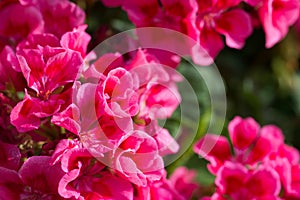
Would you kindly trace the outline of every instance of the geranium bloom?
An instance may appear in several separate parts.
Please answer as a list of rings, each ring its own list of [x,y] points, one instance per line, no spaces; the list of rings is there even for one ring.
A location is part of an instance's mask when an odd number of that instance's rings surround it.
[[[139,82],[135,76],[123,68],[118,68],[110,71],[104,81],[99,83],[96,96],[99,106],[97,110],[100,114],[106,113],[113,116],[123,117],[136,115],[139,109],[138,106],[138,97],[137,90],[139,86]]]
[[[0,26],[0,52],[4,46],[7,45],[14,47],[20,42],[25,39],[30,34],[38,34],[44,32],[44,23],[43,18],[40,12],[36,7],[32,6],[23,6],[18,3],[12,3],[0,9],[0,17],[1,21]]]
[[[0,168],[1,179],[0,184],[0,192],[1,198],[6,200],[17,199],[34,199],[36,198],[53,200],[58,199],[56,200],[64,199],[59,196],[58,191],[58,183],[61,178],[64,172],[61,170],[59,165],[50,166],[50,157],[46,156],[35,156],[26,160],[18,172],[1,167]]]
[[[266,36],[266,48],[270,48],[283,39],[286,35],[290,26],[294,24],[298,18],[299,14],[299,9],[300,3],[296,0],[264,0],[257,5],[261,5],[258,10],[259,17],[265,32]]]
[[[130,19],[137,27],[150,27],[148,26],[163,27],[173,29],[187,34],[187,27],[191,19],[195,16],[196,6],[196,2],[193,0],[184,1],[180,0],[170,1],[162,0],[160,6],[157,0],[143,1],[131,0],[122,3],[122,8],[127,12]]]
[[[284,189],[283,196],[289,198],[299,198],[298,186],[299,176],[299,152],[294,148],[284,144],[284,138],[280,129],[272,125],[267,125],[261,128],[252,118],[243,119],[237,116],[229,123],[228,127],[229,135],[233,145],[233,155],[229,143],[226,137],[209,134],[205,135],[194,147],[194,151],[209,161],[208,168],[212,174],[217,175],[216,183],[218,187],[216,194],[212,196],[212,199],[221,199],[228,194],[232,199],[248,198],[269,198],[274,199],[278,198],[279,190]],[[261,185],[259,176],[271,177],[267,181],[268,186],[268,190],[261,190],[255,185]],[[231,175],[224,177],[225,172]],[[238,184],[231,183],[233,181]]]
[[[85,14],[83,10],[75,4],[69,1],[65,0],[55,0],[51,1],[45,0],[20,0],[20,4],[28,6],[29,5],[37,8],[40,12],[43,18],[45,30],[46,33],[50,33],[55,35],[60,38],[66,32],[70,31],[79,26],[84,24]]]
[[[199,41],[201,46],[205,49],[212,58],[216,57],[216,56],[224,46],[221,35],[225,35],[226,43],[229,47],[240,49],[244,46],[245,41],[252,32],[252,28],[250,16],[243,10],[235,7],[242,1],[238,0],[232,0],[226,1],[220,0],[214,1],[210,0],[208,1],[198,1],[198,7],[196,23],[197,31],[197,37],[199,37]]]
[[[113,160],[113,166],[122,176],[130,181],[136,185],[145,186],[152,182],[160,180],[162,176],[162,171],[164,167],[163,161],[161,156],[159,155],[158,148],[156,141],[150,136],[146,133],[141,131],[135,131],[129,134],[129,137],[125,138],[121,141],[120,146],[113,152],[114,156]]]
[[[118,55],[109,54],[102,57],[93,65],[83,73],[86,78],[86,83],[76,85],[74,92],[75,100],[65,111],[53,115],[52,122],[69,130],[80,136],[82,142],[89,152],[98,159],[112,168],[120,176],[124,179],[139,186],[145,186],[162,178],[162,170],[164,167],[162,156],[168,154],[177,152],[179,148],[176,142],[171,136],[167,130],[158,126],[157,117],[164,118],[169,117],[174,111],[180,102],[180,98],[174,82],[179,79],[172,73],[162,68],[161,64],[145,51],[140,49],[131,53],[132,58],[125,61]],[[153,109],[153,105],[159,105],[158,109],[167,109],[163,112]],[[159,87],[161,83],[165,88]],[[163,98],[167,94],[168,98]],[[166,92],[169,88],[170,93]]]
[[[169,179],[169,181],[171,184],[176,190],[178,194],[186,199],[191,199],[193,193],[199,186],[195,181],[196,175],[196,171],[188,169],[185,167],[178,167],[172,174]]]
[[[61,196],[65,198],[87,199],[94,200],[104,198],[127,200],[131,200],[133,197],[133,189],[131,184],[125,180],[112,174],[110,171],[106,170],[104,165],[97,161],[91,155],[88,150],[83,147],[81,142],[77,140],[61,140],[56,149],[52,157],[52,163],[56,165],[60,165],[64,173],[59,182],[58,191]]]
[[[84,31],[86,27],[83,26],[70,32],[65,33],[60,40],[55,36],[51,34],[46,34],[30,35],[27,40],[20,43],[17,48],[17,55],[20,66],[19,67],[26,81],[29,88],[25,92],[25,96],[24,100],[18,103],[13,110],[11,116],[12,124],[16,126],[18,130],[22,132],[37,129],[40,124],[40,119],[51,116],[67,108],[71,102],[72,89],[72,85],[76,79],[80,69],[83,65],[83,60],[86,53],[86,49],[90,38]]]
[[[207,52],[210,57],[215,58],[224,46],[223,40],[221,35],[225,36],[226,44],[230,47],[240,49],[244,46],[245,40],[249,37],[252,32],[252,27],[250,15],[243,10],[236,7],[242,0],[235,0],[225,1],[221,0],[213,1],[198,1],[194,0],[184,1],[180,0],[172,1],[160,1],[160,5],[157,1],[136,1],[130,0],[132,1],[109,3],[111,2],[104,1],[105,5],[112,6],[121,6],[127,13],[131,21],[138,27],[158,27],[167,28],[178,31],[189,36],[198,42],[201,48],[192,48],[190,52],[195,62],[201,64],[210,64],[213,60],[202,56],[204,55],[203,49]],[[176,42],[176,45],[181,46],[189,46],[189,44]],[[175,45],[170,43],[169,45]]]
[[[243,164],[255,164],[264,158],[272,152],[277,150],[278,146],[274,146],[273,149],[271,145],[270,135],[272,132],[272,138],[276,138],[278,134],[281,135],[277,128],[271,129],[267,126],[260,129],[259,125],[251,118],[243,119],[239,117],[235,117],[230,123],[228,127],[229,134],[234,148],[234,155],[232,155],[229,142],[224,136],[221,136],[210,134],[205,135],[194,147],[194,151],[200,155],[204,156],[210,163],[209,168],[211,172],[215,174],[224,163],[225,161],[233,159]],[[283,139],[280,143],[283,144]]]
[[[67,84],[75,81],[78,71],[82,64],[82,59],[79,53],[71,50],[60,48],[52,48],[48,46],[40,50],[34,49],[23,50],[18,56],[22,72],[27,82],[29,88],[33,90],[28,92],[32,94],[31,96],[27,91],[23,101],[19,102],[13,110],[11,116],[11,123],[16,126],[19,131],[23,132],[38,128],[40,123],[40,118],[48,117],[59,111],[62,104],[66,104],[69,100],[64,91],[68,93],[68,87],[64,88]],[[60,89],[60,93],[53,92]],[[64,76],[60,75],[64,72]]]
[[[218,188],[217,190],[217,194],[224,197],[229,196],[232,200],[247,199],[278,199],[277,197],[280,191],[280,180],[278,175],[274,169],[261,167],[260,169],[252,171],[243,166],[239,164],[234,163],[226,162],[222,168],[219,171],[217,175],[216,184]]]

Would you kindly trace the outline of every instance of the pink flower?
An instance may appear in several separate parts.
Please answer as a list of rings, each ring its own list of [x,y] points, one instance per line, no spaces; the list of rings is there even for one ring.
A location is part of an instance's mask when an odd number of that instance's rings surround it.
[[[114,151],[122,142],[126,138],[136,130],[145,132],[155,140],[160,155],[164,155],[177,152],[179,147],[168,131],[158,126],[157,122],[157,118],[163,119],[172,115],[172,114],[179,104],[181,99],[175,83],[181,79],[175,72],[173,68],[163,67],[158,59],[144,50],[139,49],[129,54],[130,58],[125,61],[120,54],[106,54],[98,59],[91,67],[84,72],[85,78],[92,83],[86,83],[78,87],[76,97],[76,106],[79,108],[82,121],[79,123],[82,128],[81,137],[83,141],[95,155],[102,157],[104,153]],[[93,97],[87,99],[86,96]],[[93,123],[97,125],[92,127]]]
[[[236,117],[229,123],[228,128],[229,133],[233,143],[234,147],[239,149],[242,150],[246,148],[249,148],[250,146],[255,140],[258,136],[259,130],[259,126],[255,120],[251,118],[243,119],[239,117]]]
[[[156,141],[158,145],[159,153],[162,157],[163,156],[171,154],[174,154],[178,152],[180,147],[179,146],[175,139],[172,137],[168,130],[160,127],[156,127],[153,131],[153,128],[151,133],[153,132],[156,133],[152,135],[153,137]],[[145,130],[147,130],[146,128]]]
[[[178,167],[172,174],[169,179],[169,180],[171,184],[178,193],[179,194],[186,199],[191,199],[194,191],[198,188],[198,184],[196,183],[195,182],[196,175],[196,171],[187,169],[188,168],[182,167]]]
[[[231,48],[241,49],[244,45],[246,39],[252,32],[252,28],[250,16],[243,10],[235,7],[240,3],[240,0],[232,0],[228,1],[220,0],[214,1],[211,0],[207,1],[198,1],[198,7],[196,23],[197,30],[196,33],[196,38],[199,42],[202,48],[204,48],[212,58],[215,58],[224,46],[221,35],[225,35],[226,43]]]
[[[195,1],[190,0],[186,1],[179,0],[167,1],[163,0],[160,7],[158,2],[154,0],[148,1],[142,1],[130,0],[122,4],[122,8],[126,11],[131,21],[138,27],[149,27],[149,26],[170,28],[171,29],[186,33],[188,24],[190,19],[194,16],[196,9],[196,5]]]
[[[44,32],[44,22],[41,14],[39,10],[33,6],[23,6],[18,3],[13,3],[6,6],[0,10],[0,17],[1,21],[0,26],[0,52],[4,46],[7,45],[14,47],[20,42],[25,39],[30,34],[36,34]]]
[[[242,199],[280,199],[276,197],[280,191],[280,180],[278,174],[271,168],[259,168],[258,170],[250,171],[243,166],[235,163],[226,162],[222,168],[218,171],[216,182],[218,194],[222,196],[227,196],[235,200]]]
[[[51,200],[58,200],[62,199],[58,194],[58,183],[63,174],[61,170],[59,165],[50,166],[50,157],[46,156],[34,156],[29,158],[28,158],[18,172],[8,169],[0,167],[0,173],[1,177],[0,184],[0,193],[1,197],[5,200],[18,199],[31,199],[35,198]]]
[[[28,95],[26,93],[24,100],[18,103],[13,109],[10,116],[11,123],[16,127],[19,132],[25,132],[30,130],[37,129],[40,125],[40,119],[38,114],[40,113],[42,109],[38,102],[33,99]]]
[[[25,187],[21,195],[21,199],[24,198],[29,198],[38,197],[46,199],[62,199],[58,194],[58,184],[63,174],[63,172],[58,164],[54,165],[50,165],[50,157],[46,156],[33,156],[28,159],[23,165],[19,171],[19,174],[23,183]]]
[[[156,59],[154,55],[152,55],[145,51],[139,49],[134,56],[132,60],[129,64],[125,66],[130,72],[138,77],[139,83],[139,100],[140,110],[137,118],[141,118],[145,119],[149,118],[152,120],[157,119],[164,119],[171,116],[180,103],[181,102],[181,98],[175,83],[181,81],[182,77],[178,75],[173,68],[166,66],[162,65],[159,60]]]
[[[155,181],[157,182],[150,183],[146,186],[136,186],[136,190],[135,199],[151,199],[172,200],[183,200],[183,197],[178,194],[175,189],[174,189],[166,178],[167,177],[163,177],[160,181]],[[164,172],[164,176],[166,176],[166,172]]]
[[[216,175],[217,192],[209,199],[223,199],[228,195],[233,199],[278,199],[280,188],[282,188],[282,196],[288,198],[299,198],[298,186],[299,182],[299,151],[285,144],[284,143],[284,137],[280,129],[273,125],[267,125],[260,128],[258,124],[251,118],[243,119],[239,117],[235,117],[228,125],[229,135],[233,145],[233,156],[230,151],[230,146],[228,141],[224,136],[220,136],[209,134],[205,135],[194,147],[194,151],[209,161],[208,168],[212,174]]]
[[[137,185],[141,186],[145,186],[150,183],[156,181],[160,180],[162,177],[162,170],[164,166],[162,158],[159,154],[157,144],[155,140],[146,133],[141,131],[135,131],[130,133],[128,137],[123,139],[120,144],[119,148],[114,152],[113,163],[113,167],[119,172],[121,176],[127,179],[131,182]]]
[[[261,161],[267,158],[267,156],[278,151],[279,146],[283,144],[283,137],[281,131],[276,127],[270,125],[264,127],[260,129],[259,125],[251,118],[243,119],[239,117],[235,117],[229,124],[228,127],[229,135],[232,142],[234,151],[234,155],[231,154],[229,142],[227,140],[224,136],[220,136],[209,134],[199,141],[194,147],[194,151],[208,160],[210,163],[208,167],[211,173],[215,174],[224,163],[225,161],[230,160],[235,160],[240,163],[245,164],[255,165]],[[274,142],[272,145],[272,140]]]
[[[20,193],[21,193],[23,189],[23,185],[22,181],[19,176],[17,172],[13,170],[8,169],[3,167],[0,167],[0,177],[1,175],[0,184],[0,195],[3,200],[9,200],[16,199],[20,199]]]
[[[27,38],[27,39],[19,43],[16,49],[18,53],[21,52],[25,51],[29,49],[32,49],[39,50],[41,46],[45,48],[46,46],[55,47],[60,47],[60,42],[58,38],[55,35],[47,33],[42,33],[44,34],[30,34]],[[21,69],[18,70],[21,71]]]
[[[132,185],[130,183],[123,179],[114,175],[107,171],[103,172],[99,174],[100,177],[93,181],[92,185],[92,189],[93,191],[88,194],[85,198],[85,199],[90,200],[107,199],[106,198],[112,199],[125,200],[133,200],[133,197],[134,193]],[[91,179],[87,179],[88,182]]]
[[[276,170],[280,177],[284,191],[284,196],[288,198],[299,198],[300,196],[298,185],[299,185],[299,151],[285,144],[280,144],[276,152],[274,152],[268,156],[265,160],[265,164],[270,166]]]
[[[197,186],[193,181],[195,173],[192,171],[187,170],[186,168],[181,167],[177,169],[176,169],[169,179],[166,178],[166,171],[163,172],[163,178],[158,181],[151,183],[144,187],[138,186],[136,186],[136,199],[147,199],[175,200],[181,200],[190,199],[192,196],[193,191],[194,191]]]
[[[129,116],[134,116],[138,114],[138,118],[146,119],[147,118],[155,119],[160,118],[162,119],[171,116],[174,111],[180,103],[181,99],[175,83],[181,80],[181,77],[177,74],[173,68],[162,65],[158,59],[153,55],[144,50],[139,49],[131,54],[130,53],[131,58],[129,61],[125,62],[120,54],[106,54],[98,59],[84,74],[88,80],[94,82],[98,77],[97,99],[95,103],[98,111],[98,115],[105,114],[103,113],[120,117]],[[171,66],[174,67],[174,62]]]
[[[58,189],[60,195],[65,198],[86,199],[94,200],[104,198],[127,200],[133,199],[133,189],[130,183],[116,176],[107,170],[105,170],[105,166],[99,162],[96,161],[87,150],[82,145],[80,141],[76,140],[61,140],[56,149],[52,157],[52,163],[55,164],[61,165],[61,168],[65,173],[61,178],[59,182]]]
[[[185,1],[181,0],[176,0],[168,1],[170,0],[154,1],[156,0],[144,1],[131,0],[120,2],[108,2],[104,0],[104,4],[108,6],[121,6],[127,13],[131,21],[138,27],[160,27],[174,30],[187,35],[195,35],[195,23],[197,4],[195,0],[189,0]],[[137,30],[137,34],[142,44],[146,46],[153,46],[157,47],[152,53],[156,51],[162,53],[166,43],[171,51],[163,54],[164,58],[163,64],[170,66],[175,64],[176,65],[178,58],[173,52],[176,51],[184,52],[184,54],[190,54],[191,43],[183,39],[181,34],[175,34],[170,37],[168,36],[168,30],[166,35],[162,34],[164,29],[159,29],[158,33],[153,29],[148,33],[139,34],[140,30]],[[157,54],[159,59],[160,55],[161,54]],[[177,37],[181,39],[176,40]],[[168,54],[171,56],[166,56]]]
[[[78,26],[83,25],[85,18],[84,11],[80,9],[77,5],[69,1],[65,0],[54,0],[50,2],[47,0],[20,0],[22,5],[29,5],[34,7],[38,9],[42,15],[45,26],[45,33],[51,33],[55,35],[60,38],[65,32],[71,31]]]
[[[156,0],[146,1],[139,1],[131,0],[124,2],[117,2],[111,3],[104,1],[105,4],[109,6],[121,6],[127,13],[131,21],[138,27],[160,27],[167,28],[178,31],[189,36],[198,42],[201,48],[192,48],[189,43],[183,42],[179,43],[175,42],[177,46],[188,46],[195,62],[208,64],[214,60],[207,57],[209,56],[215,58],[224,46],[221,35],[225,36],[226,42],[227,45],[232,48],[241,49],[244,45],[245,41],[252,32],[251,18],[245,11],[236,7],[242,0],[234,0],[226,1],[222,0],[212,1],[197,1],[193,0],[185,1],[180,0],[170,1],[161,0],[159,4]],[[173,42],[168,44],[169,45],[174,46]],[[208,55],[204,55],[207,54],[203,50],[207,51]]]
[[[21,155],[18,147],[15,145],[4,143],[0,141],[0,150],[1,154],[0,159],[0,166],[3,167],[14,170],[18,170],[19,168]]]
[[[25,80],[21,73],[20,73],[16,71],[20,68],[19,65],[17,58],[13,49],[8,46],[5,46],[0,53],[0,89],[2,90],[6,90],[9,88],[13,88],[17,91],[22,91],[25,86]]]
[[[137,78],[132,74],[126,70],[122,68],[118,68],[110,71],[104,81],[98,85],[96,96],[100,107],[96,107],[100,115],[105,113],[110,115],[119,117],[132,116],[136,115],[138,111],[138,95],[136,91],[139,85]]]
[[[24,76],[30,89],[26,94],[24,100],[18,103],[12,111],[11,116],[11,121],[21,133],[38,128],[40,123],[40,118],[44,118],[52,115],[58,112],[61,108],[63,106],[67,107],[70,100],[69,94],[70,92],[70,87],[66,87],[75,81],[78,71],[82,64],[82,59],[79,53],[71,50],[60,48],[54,48],[47,46],[39,50],[37,49],[25,49],[19,52],[18,57],[21,69]]]
[[[79,108],[76,105],[72,104],[70,104],[66,109],[61,112],[57,113],[52,116],[51,122],[54,124],[64,128],[77,135],[78,135],[81,130],[80,123],[79,124],[80,114]]]
[[[266,35],[266,48],[270,48],[285,37],[288,31],[289,26],[294,24],[298,18],[299,14],[299,9],[300,3],[296,0],[263,0],[263,4],[258,10],[259,17]]]
[[[86,58],[87,48],[91,38],[90,35],[85,32],[85,30],[87,27],[86,25],[82,25],[77,28],[74,28],[73,31],[67,32],[62,35],[61,40],[61,46],[67,49],[69,49],[80,52],[82,58]]]
[[[230,160],[232,156],[229,143],[227,139],[223,136],[221,136],[210,134],[206,134],[199,142],[198,141],[194,147],[194,152],[198,154],[203,157],[211,163],[208,166],[208,168],[212,174],[216,174],[220,168],[221,167],[222,167],[225,162],[225,161]]]

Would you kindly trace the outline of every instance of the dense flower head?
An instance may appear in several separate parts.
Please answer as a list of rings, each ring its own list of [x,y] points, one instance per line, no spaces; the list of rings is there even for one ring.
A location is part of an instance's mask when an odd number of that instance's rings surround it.
[[[120,54],[107,54],[101,57],[82,73],[88,82],[77,85],[75,91],[75,102],[68,108],[71,112],[65,112],[61,117],[59,114],[54,116],[55,123],[60,125],[80,136],[81,140],[90,153],[109,166],[116,171],[119,176],[133,184],[145,187],[146,186],[160,180],[163,175],[162,171],[164,167],[162,156],[178,152],[178,145],[167,130],[157,125],[157,118],[165,119],[171,115],[179,104],[181,99],[174,81],[180,81],[172,71],[175,69],[165,67],[152,55],[145,50],[139,49],[130,54],[130,59],[124,60]],[[72,113],[72,109],[75,116],[79,113],[79,117],[73,118]],[[167,93],[169,97],[167,99],[163,98]],[[87,96],[92,97],[87,99]]]
[[[297,186],[299,163],[299,152],[292,147],[285,144],[283,135],[280,129],[273,125],[267,125],[262,127],[252,118],[247,118],[235,117],[228,125],[229,136],[233,146],[233,153],[231,149],[229,142],[226,137],[212,134],[205,135],[194,147],[195,152],[209,161],[208,169],[216,176],[215,183],[217,187],[216,192],[210,199],[222,199],[228,196],[233,199],[279,199],[280,197],[287,198],[299,198],[299,194]],[[285,192],[280,193],[281,189]]]

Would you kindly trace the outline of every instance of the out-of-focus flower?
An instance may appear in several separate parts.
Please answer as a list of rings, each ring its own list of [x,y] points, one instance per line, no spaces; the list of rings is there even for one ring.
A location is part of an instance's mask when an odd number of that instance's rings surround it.
[[[1,176],[0,187],[1,188],[0,192],[1,198],[6,200],[17,199],[29,199],[38,198],[50,200],[59,199],[57,200],[63,199],[58,193],[58,183],[64,172],[61,170],[59,165],[50,165],[50,157],[46,156],[35,156],[27,159],[20,169],[19,172],[12,170],[6,168],[0,167],[0,172]]]
[[[295,23],[299,16],[300,1],[295,0],[263,0],[260,7],[258,9],[259,17],[266,35],[266,47],[269,48],[273,47],[277,43],[283,39],[286,35],[289,29],[289,27]]]
[[[257,170],[252,171],[241,165],[236,163],[226,162],[218,172],[216,180],[217,190],[217,194],[224,197],[227,196],[235,200],[242,199],[279,199],[278,196],[281,188],[280,185],[280,180],[278,175],[274,169],[270,168],[266,168],[263,166]]]
[[[280,129],[272,125],[268,125],[261,127],[251,118],[243,119],[239,117],[235,117],[228,125],[229,135],[233,145],[233,155],[229,143],[226,137],[209,134],[205,135],[194,147],[195,152],[209,161],[208,168],[212,174],[216,175],[217,192],[210,199],[221,199],[229,196],[234,199],[239,199],[243,198],[250,199],[254,198],[263,199],[279,199],[279,191],[283,190],[281,196],[288,198],[299,198],[299,195],[297,183],[299,179],[298,175],[299,171],[299,152],[291,146],[284,144],[284,138]],[[264,184],[264,190],[260,190],[262,184]],[[259,182],[260,178],[265,182]]]
[[[196,32],[199,39],[200,44],[208,53],[212,58],[215,58],[224,46],[221,35],[225,35],[226,43],[229,47],[240,49],[244,46],[245,40],[249,37],[252,32],[252,26],[251,22],[250,17],[245,11],[241,9],[236,7],[240,2],[240,0],[232,0],[228,1],[219,0],[215,1],[198,1],[198,7],[196,23],[197,30]]]

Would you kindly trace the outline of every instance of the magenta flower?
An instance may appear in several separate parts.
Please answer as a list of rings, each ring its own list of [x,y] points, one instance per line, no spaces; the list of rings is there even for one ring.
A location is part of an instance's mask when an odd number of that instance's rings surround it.
[[[231,152],[229,143],[226,137],[209,134],[205,135],[194,147],[194,151],[198,154],[202,156],[210,162],[208,168],[212,174],[216,175],[217,192],[210,199],[222,199],[228,196],[234,199],[240,199],[242,198],[251,199],[255,198],[260,199],[279,199],[279,191],[282,190],[280,195],[287,199],[300,198],[298,183],[299,185],[299,151],[290,146],[284,144],[284,138],[280,129],[272,125],[267,125],[261,128],[252,118],[243,119],[239,117],[235,117],[228,125],[229,135],[233,145],[233,155]]]
[[[7,90],[8,88],[12,88],[16,90],[17,91],[22,91],[25,86],[25,80],[21,73],[17,72],[19,69],[19,63],[14,51],[11,47],[7,46],[5,46],[0,53],[0,90]]]
[[[181,81],[182,77],[178,75],[172,67],[165,66],[158,60],[154,56],[147,52],[139,49],[134,56],[133,60],[129,64],[125,66],[130,72],[138,77],[139,83],[139,104],[140,106],[139,111],[138,118],[142,118],[145,120],[149,119],[153,120],[160,119],[164,119],[171,116],[180,103],[181,102],[181,98],[175,83]]]
[[[208,166],[209,171],[213,174],[216,174],[220,168],[221,167],[222,167],[225,162],[225,161],[230,160],[232,155],[231,153],[230,146],[227,139],[224,137],[211,134],[206,134],[194,147],[194,152],[202,156],[207,160],[210,162]]]
[[[50,165],[50,157],[46,156],[33,156],[26,161],[23,165],[19,171],[19,174],[23,183],[25,187],[21,195],[21,199],[24,198],[31,198],[38,197],[46,199],[62,199],[58,194],[58,184],[63,174],[63,172],[58,164],[54,165]]]
[[[184,198],[185,199],[191,199],[192,196],[195,191],[199,186],[195,181],[196,175],[196,171],[187,169],[186,167],[178,167],[172,174],[169,179],[169,180],[171,184],[178,194]]]
[[[112,174],[110,171],[106,170],[104,165],[96,161],[91,155],[88,150],[83,147],[80,141],[76,140],[61,140],[56,149],[52,157],[52,163],[60,165],[65,174],[61,178],[59,182],[58,190],[60,195],[65,198],[86,199],[94,200],[99,199],[105,198],[114,199],[129,200],[133,198],[133,189],[131,184],[125,180]]]
[[[13,125],[15,125],[20,132],[23,132],[39,128],[40,118],[48,117],[56,113],[60,110],[62,105],[66,106],[69,97],[65,95],[71,90],[67,86],[67,85],[74,82],[77,76],[78,71],[82,64],[82,59],[79,53],[71,50],[60,48],[52,48],[47,46],[41,50],[34,49],[30,49],[19,52],[18,57],[22,72],[30,89],[26,94],[24,100],[18,103],[11,113],[11,121]],[[64,77],[60,75],[64,73]],[[61,92],[54,92],[58,90]]]
[[[225,36],[226,42],[227,45],[232,48],[240,49],[244,46],[245,40],[249,37],[252,32],[252,26],[250,17],[245,11],[241,9],[236,7],[240,2],[240,0],[231,0],[227,1],[221,0],[214,1],[211,0],[207,1],[198,1],[198,7],[196,23],[196,38],[199,42],[202,48],[204,48],[211,57],[215,58],[218,54],[224,47],[223,41],[221,35]],[[197,57],[197,54],[193,55]]]
[[[139,1],[132,0],[124,2],[110,2],[104,1],[104,4],[110,6],[121,6],[127,13],[131,21],[138,27],[160,27],[167,28],[178,31],[189,36],[198,42],[201,48],[191,46],[190,53],[196,63],[203,64],[210,64],[213,60],[210,58],[215,58],[224,46],[222,35],[225,36],[226,42],[227,45],[232,48],[240,49],[244,46],[245,40],[249,37],[252,32],[252,25],[250,15],[243,10],[236,7],[242,0],[232,0],[228,1],[220,0],[198,1],[194,0],[184,1],[180,0],[170,1],[160,1],[160,5],[156,0],[146,1]],[[175,42],[177,46],[190,45]],[[169,45],[174,46],[173,42],[168,44]],[[204,50],[208,52],[203,52]]]
[[[229,133],[234,149],[234,155],[232,155],[229,142],[224,136],[219,136],[211,134],[205,135],[194,147],[194,151],[200,155],[204,157],[211,162],[208,167],[211,173],[215,174],[224,163],[225,161],[230,160],[235,160],[240,163],[245,164],[254,165],[265,158],[273,152],[277,152],[278,146],[272,146],[271,138],[278,138],[277,135],[281,136],[283,134],[276,128],[270,128],[268,125],[260,129],[258,124],[251,118],[243,119],[239,117],[236,117],[229,123],[228,128]],[[279,142],[283,145],[283,140]]]
[[[62,199],[58,194],[58,183],[63,174],[62,170],[61,170],[59,165],[50,166],[50,157],[46,156],[34,156],[27,159],[21,168],[20,167],[19,173],[15,171],[6,168],[0,167],[1,180],[0,183],[0,193],[1,197],[5,200],[18,199],[41,199],[58,200]]]
[[[20,165],[20,161],[21,155],[19,150],[17,146],[15,145],[4,143],[0,141],[0,150],[1,154],[0,159],[0,166],[3,167],[8,168],[6,169],[18,170]]]
[[[159,154],[157,144],[155,140],[146,133],[141,131],[135,131],[130,133],[128,137],[122,140],[119,147],[115,150],[113,160],[113,167],[119,172],[121,176],[127,179],[131,182],[137,185],[141,186],[145,186],[150,183],[156,181],[160,180],[162,176],[162,170],[164,166],[162,158]]]
[[[34,7],[39,10],[43,18],[45,30],[46,33],[51,33],[55,35],[60,38],[64,33],[71,31],[78,26],[83,25],[85,18],[85,14],[83,10],[75,4],[69,1],[65,0],[54,0],[49,2],[48,0],[20,0],[22,5],[30,6]],[[52,23],[55,21],[57,23]]]
[[[18,174],[18,172],[2,167],[0,167],[0,177],[1,175],[0,184],[0,195],[3,200],[9,200],[16,199],[20,199],[20,193],[22,192],[23,188],[23,184]]]
[[[270,48],[283,39],[286,35],[290,26],[294,24],[298,18],[299,14],[299,9],[300,3],[296,0],[262,0],[262,6],[259,7],[258,12],[260,19],[266,35],[266,48]]]
[[[131,0],[122,3],[122,7],[127,13],[131,21],[138,27],[148,27],[152,26],[157,27],[163,27],[168,28],[182,32],[187,34],[187,28],[192,17],[193,18],[196,12],[196,2],[193,0],[184,1],[180,0],[174,0],[170,1],[162,0],[161,3],[161,7],[157,1],[153,0],[147,1],[143,1]]]
[[[96,108],[100,115],[105,113],[112,116],[120,117],[133,116],[137,114],[139,109],[138,102],[138,97],[137,90],[139,86],[138,80],[133,74],[122,68],[117,68],[110,71],[107,76],[105,80],[101,83],[99,83],[96,95],[97,100],[96,100],[99,105],[100,106]]]
[[[280,180],[278,175],[274,169],[270,168],[266,168],[262,167],[257,170],[252,171],[241,165],[234,163],[226,162],[222,168],[218,172],[216,182],[218,195],[224,197],[229,196],[232,200],[247,199],[280,199],[278,197],[280,190]]]
[[[32,6],[23,6],[16,2],[17,3],[12,3],[0,9],[0,17],[1,21],[0,26],[0,52],[6,44],[10,46],[15,47],[30,34],[38,34],[44,32],[44,23],[43,18],[40,12],[36,7]]]

